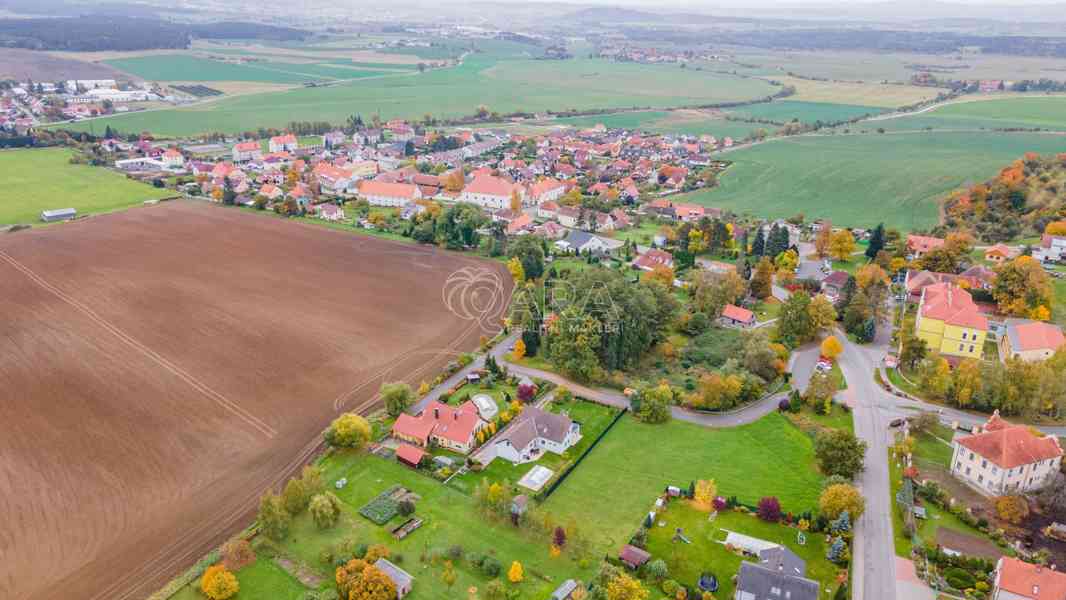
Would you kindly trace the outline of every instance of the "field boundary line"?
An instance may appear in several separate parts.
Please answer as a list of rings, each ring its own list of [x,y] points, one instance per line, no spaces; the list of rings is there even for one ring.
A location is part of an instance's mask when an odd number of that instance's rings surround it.
[[[129,335],[99,315],[93,310],[54,286],[5,252],[0,249],[0,258],[20,272],[37,285],[85,315],[92,321],[169,372],[186,382],[194,389],[210,399],[267,437],[271,438],[278,434],[276,430],[250,412],[221,394],[180,367]]]

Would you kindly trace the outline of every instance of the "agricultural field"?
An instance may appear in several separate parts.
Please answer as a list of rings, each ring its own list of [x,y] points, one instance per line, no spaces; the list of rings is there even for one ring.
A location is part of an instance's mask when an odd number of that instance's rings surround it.
[[[80,215],[107,212],[138,205],[146,200],[157,199],[175,195],[172,191],[157,188],[131,180],[111,170],[85,165],[73,165],[68,162],[72,154],[68,149],[54,149],[0,150],[0,172],[5,173],[0,179],[0,225],[20,223],[39,223],[41,210],[74,207]]]
[[[835,81],[817,81],[788,77],[774,77],[773,80],[796,88],[796,93],[787,99],[791,101],[843,104],[870,107],[895,108],[934,98],[940,93],[939,89],[899,84],[864,83]]]
[[[861,127],[870,129],[880,127],[890,131],[932,129],[972,130],[987,129],[1041,129],[1053,131],[1066,131],[1066,95],[1050,96],[1036,94],[1027,96],[1011,96],[1003,98],[987,97],[947,104],[924,113],[863,123]]]
[[[352,114],[379,115],[384,119],[398,117],[419,118],[428,113],[442,118],[473,114],[480,104],[499,112],[603,108],[673,107],[743,100],[771,95],[777,89],[767,82],[656,65],[629,64],[587,59],[560,62],[509,58],[491,54],[470,55],[460,66],[404,76],[383,76],[350,83],[225,99],[208,104],[165,110],[128,114],[100,119],[98,125],[108,124],[121,131],[150,131],[163,135],[185,135],[208,131],[235,132],[251,130],[261,126],[278,126],[296,120],[324,120],[339,123]],[[87,131],[88,122],[63,127]]]
[[[818,102],[810,102],[787,100],[781,100],[768,103],[757,104],[731,110],[730,114],[743,118],[762,119],[783,123],[795,120],[805,123],[826,122],[837,122],[877,114],[884,112],[884,108],[868,106],[864,106]]]
[[[765,217],[786,218],[802,212],[811,217],[827,218],[843,226],[872,227],[883,221],[886,226],[909,230],[935,225],[938,220],[937,201],[948,192],[964,184],[982,181],[995,174],[1003,165],[1031,150],[1043,154],[1066,150],[1066,138],[1036,134],[969,133],[866,134],[805,136],[780,139],[731,152],[726,156],[735,163],[719,178],[719,186],[680,197],[697,203]]]
[[[291,476],[318,448],[323,427],[342,410],[364,411],[375,405],[377,388],[385,381],[417,382],[436,372],[459,352],[477,348],[479,336],[493,334],[449,311],[440,298],[451,273],[472,268],[510,281],[502,265],[447,252],[314,227],[199,202],[175,201],[56,227],[39,228],[0,236],[0,302],[4,306],[6,335],[0,337],[0,388],[20,391],[7,400],[0,449],[6,464],[0,483],[0,539],[23,550],[0,565],[0,579],[9,598],[142,598],[249,521],[263,491]],[[469,301],[487,305],[495,323],[505,304],[474,293]],[[40,497],[49,497],[48,510],[41,510]]]
[[[170,54],[117,59],[104,61],[108,65],[146,80],[160,82],[193,80],[202,82],[237,81],[290,84],[326,79],[354,79],[387,74],[391,71],[365,69],[352,65],[328,63],[303,63],[268,61],[259,61],[240,63],[215,60],[188,55]]]
[[[799,512],[815,509],[822,479],[815,466],[813,444],[810,438],[781,415],[773,413],[752,424],[730,429],[706,428],[677,420],[664,425],[646,425],[624,417],[544,504],[544,508],[556,515],[565,515],[587,525],[602,550],[621,544],[635,530],[650,504],[668,485],[687,486],[692,480],[714,478],[721,493],[737,496],[741,502],[755,504],[762,496],[777,495],[785,511]]]
[[[719,138],[730,137],[737,139],[745,138],[756,129],[775,129],[772,125],[757,124],[727,120],[724,112],[705,110],[682,109],[671,111],[634,111],[577,117],[567,117],[555,119],[546,123],[579,127],[592,127],[601,124],[610,129],[618,128],[664,134],[713,135]]]

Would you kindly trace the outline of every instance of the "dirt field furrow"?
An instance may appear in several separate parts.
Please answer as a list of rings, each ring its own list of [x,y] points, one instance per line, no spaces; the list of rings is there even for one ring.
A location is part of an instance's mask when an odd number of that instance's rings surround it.
[[[499,288],[510,286],[503,266],[427,247],[411,246],[193,202],[171,202],[56,227],[0,236],[0,386],[11,400],[0,404],[0,530],[0,597],[21,600],[53,599],[132,600],[143,598],[252,520],[260,495],[300,470],[320,447],[320,432],[342,410],[366,411],[375,405],[381,382],[403,380],[415,385],[497,328],[507,298],[495,298],[483,319],[444,301],[455,296],[470,306],[485,304],[484,294],[465,274],[476,271]],[[448,277],[456,272],[467,277],[457,284]],[[460,285],[458,296],[444,288]]]

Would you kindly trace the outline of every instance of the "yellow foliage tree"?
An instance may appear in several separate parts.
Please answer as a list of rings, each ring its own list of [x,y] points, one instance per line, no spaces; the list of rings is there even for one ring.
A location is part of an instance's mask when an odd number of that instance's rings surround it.
[[[822,355],[835,359],[837,357],[844,351],[841,342],[836,337],[831,335],[824,340],[821,345],[821,351]]]
[[[526,353],[526,345],[522,339],[518,339],[514,346],[512,353],[512,357],[514,361],[519,361],[523,359]]]
[[[517,190],[513,190],[510,199],[510,207],[511,211],[516,212],[521,211],[522,207],[522,201]]]
[[[1045,232],[1047,235],[1058,236],[1066,236],[1066,220],[1062,220],[1049,223],[1045,228]]]
[[[654,267],[652,271],[645,272],[642,278],[643,281],[648,282],[658,281],[668,287],[672,287],[675,276],[674,270],[672,268],[662,265]]]
[[[221,202],[223,196],[223,192],[221,188],[216,187],[212,190],[211,195],[212,199],[217,202]]]
[[[830,240],[829,252],[832,257],[839,261],[847,261],[855,250],[856,244],[853,236],[850,231],[844,229],[840,231],[832,234]]]
[[[239,584],[237,578],[221,564],[209,567],[204,573],[201,580],[201,591],[211,600],[226,600],[236,595],[239,590]]]
[[[520,283],[525,280],[525,275],[523,266],[518,257],[513,257],[507,262],[507,267],[516,283]]]
[[[646,600],[649,595],[648,590],[644,588],[641,582],[628,575],[623,573],[608,582],[606,595],[609,600]]]
[[[427,382],[423,381],[420,385],[418,389],[419,396],[423,396],[427,394],[431,391],[431,387]]]
[[[508,580],[513,583],[518,583],[524,580],[524,572],[521,563],[517,561],[513,561],[508,573]]]
[[[710,512],[713,507],[713,503],[714,499],[717,495],[717,486],[712,478],[707,480],[700,480],[696,482],[693,500],[693,505],[698,509],[705,512]]]
[[[395,585],[391,579],[382,571],[373,565],[367,565],[360,576],[356,577],[350,586],[349,600],[395,600],[397,593]]]
[[[1047,306],[1040,305],[1030,310],[1030,319],[1035,320],[1042,321],[1046,321],[1050,320],[1051,316],[1050,311]]]
[[[862,515],[865,509],[865,500],[856,488],[846,483],[839,483],[827,487],[822,493],[819,499],[819,506],[822,514],[831,519],[836,519],[845,510],[849,511],[849,516],[853,524]]]
[[[1029,507],[1027,501],[1022,496],[1000,496],[995,499],[995,506],[997,514],[1000,518],[1013,524],[1018,524],[1028,516],[1029,512]]]
[[[561,554],[561,550],[556,544],[551,544],[549,552],[549,556],[552,558],[558,558]]]

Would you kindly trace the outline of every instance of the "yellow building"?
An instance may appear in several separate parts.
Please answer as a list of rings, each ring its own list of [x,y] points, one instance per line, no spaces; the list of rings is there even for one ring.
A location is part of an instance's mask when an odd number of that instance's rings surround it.
[[[983,316],[968,291],[947,282],[928,286],[923,289],[915,325],[915,335],[925,341],[929,348],[937,351],[946,356],[981,359],[983,352],[983,348],[989,327],[987,318]]]

